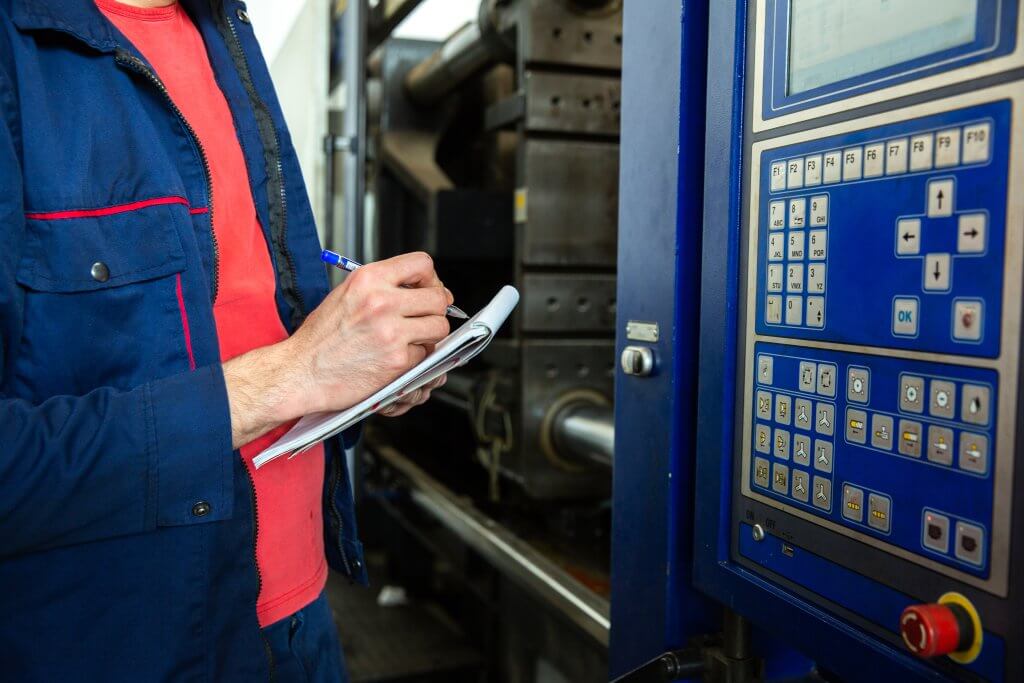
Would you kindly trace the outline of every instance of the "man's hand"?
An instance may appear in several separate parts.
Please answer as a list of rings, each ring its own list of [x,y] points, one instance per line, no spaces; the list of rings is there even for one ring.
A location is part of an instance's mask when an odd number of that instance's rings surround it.
[[[422,360],[432,346],[450,332],[445,309],[454,299],[438,278],[429,255],[415,252],[367,265],[350,274],[342,285],[336,288],[288,340],[250,352],[223,365],[231,412],[233,444],[237,448],[282,423],[310,413],[345,409],[359,402]],[[429,396],[429,388],[414,394],[389,414],[400,415]]]
[[[442,386],[446,383],[447,377],[448,376],[444,375],[403,397],[394,403],[381,410],[379,414],[389,417],[397,417],[408,412],[413,408],[426,403],[429,399],[433,390]]]

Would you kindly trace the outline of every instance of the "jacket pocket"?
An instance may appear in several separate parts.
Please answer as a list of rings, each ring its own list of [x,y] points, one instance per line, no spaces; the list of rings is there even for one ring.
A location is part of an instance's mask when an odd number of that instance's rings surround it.
[[[27,215],[27,245],[15,277],[26,290],[22,339],[15,365],[15,378],[22,394],[41,399],[57,394],[81,395],[103,385],[126,389],[189,369],[188,329],[180,291],[181,276],[187,261],[180,236],[189,223],[188,206],[183,203],[139,203],[106,209]]]

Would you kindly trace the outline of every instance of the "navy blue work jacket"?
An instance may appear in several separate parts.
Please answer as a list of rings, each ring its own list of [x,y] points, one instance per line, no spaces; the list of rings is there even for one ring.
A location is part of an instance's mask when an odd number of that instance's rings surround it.
[[[274,670],[258,626],[255,608],[259,588],[252,484],[237,452],[232,452],[230,420],[213,316],[219,248],[211,229],[212,206],[204,152],[145,59],[88,0],[0,0],[0,379],[0,681],[255,681],[271,679]],[[242,3],[235,0],[182,0],[203,37],[219,84],[227,99],[247,164],[253,197],[276,272],[278,311],[289,332],[327,295],[328,282],[300,169],[266,67]],[[341,443],[327,445],[324,504],[326,549],[330,565],[358,582],[366,582]]]

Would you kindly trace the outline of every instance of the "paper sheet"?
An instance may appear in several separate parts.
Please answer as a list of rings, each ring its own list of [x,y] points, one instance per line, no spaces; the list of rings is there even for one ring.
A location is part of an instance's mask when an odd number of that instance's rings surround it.
[[[504,286],[488,305],[438,344],[432,354],[392,382],[361,402],[344,411],[308,415],[299,420],[285,435],[254,458],[253,464],[257,468],[283,455],[297,455],[310,447],[345,430],[447,372],[464,364],[485,349],[497,331],[518,303],[519,293],[514,287]]]

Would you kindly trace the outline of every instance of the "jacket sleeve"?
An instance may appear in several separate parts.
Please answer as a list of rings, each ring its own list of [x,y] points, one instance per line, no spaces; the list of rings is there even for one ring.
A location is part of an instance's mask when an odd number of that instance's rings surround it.
[[[25,240],[22,179],[17,132],[10,119],[10,93],[0,85],[0,99],[8,116],[0,124],[0,557],[116,536],[150,531],[161,525],[182,525],[226,519],[232,512],[232,448],[228,399],[220,365],[207,367],[126,390],[99,388],[83,396],[55,396],[37,405],[3,393],[10,384],[24,313],[24,293],[14,279]]]

